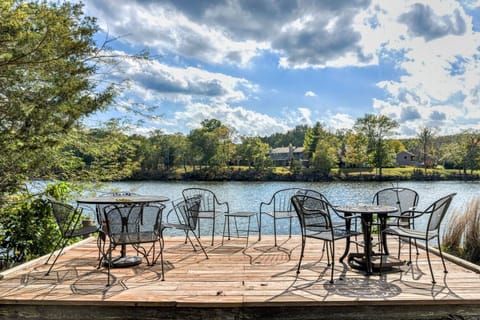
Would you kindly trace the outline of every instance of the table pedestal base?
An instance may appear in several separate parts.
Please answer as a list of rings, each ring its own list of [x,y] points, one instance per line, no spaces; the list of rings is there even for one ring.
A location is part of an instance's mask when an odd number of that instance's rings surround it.
[[[372,257],[371,262],[372,268],[372,272],[377,273],[381,271],[392,271],[394,267],[403,266],[405,262],[395,258],[389,256],[383,255],[376,255]],[[367,272],[367,259],[363,253],[352,253],[348,255],[348,265],[354,269],[365,271]],[[380,261],[383,259],[383,262]]]
[[[138,265],[142,263],[142,258],[138,256],[120,256],[112,258],[111,267],[114,268],[122,268],[134,266]],[[107,263],[109,262],[104,262],[105,265],[109,264]]]

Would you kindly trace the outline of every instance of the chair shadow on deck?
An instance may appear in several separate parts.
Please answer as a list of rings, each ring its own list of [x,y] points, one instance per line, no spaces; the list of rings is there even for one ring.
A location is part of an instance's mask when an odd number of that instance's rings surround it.
[[[128,286],[124,283],[124,279],[119,280],[113,275],[109,275],[112,279],[112,284],[109,286],[105,286],[105,280],[108,276],[107,270],[91,270],[79,276],[70,286],[70,288],[73,294],[82,295],[101,295],[102,300],[111,297],[124,291],[128,290]]]
[[[450,288],[448,284],[447,279],[448,274],[444,274],[443,279],[435,284],[418,281],[424,276],[428,277],[429,274],[421,271],[421,277],[415,277],[409,269],[413,267],[411,265],[407,271],[401,272],[399,279],[394,279],[389,283],[399,283],[403,287],[409,290],[415,291],[418,294],[422,295],[426,297],[431,297],[437,299],[447,298],[452,298],[463,299]],[[381,275],[382,281],[389,282],[384,275]],[[405,278],[410,275],[412,277],[409,279]]]
[[[290,240],[286,238],[281,244],[273,245],[264,245],[260,246],[254,245],[260,242],[253,243],[251,247],[246,248],[244,254],[250,257],[251,264],[265,264],[272,265],[281,264],[290,261],[292,256],[292,252],[298,248],[298,246],[288,248],[284,245]],[[246,253],[248,248],[255,252],[255,256]]]

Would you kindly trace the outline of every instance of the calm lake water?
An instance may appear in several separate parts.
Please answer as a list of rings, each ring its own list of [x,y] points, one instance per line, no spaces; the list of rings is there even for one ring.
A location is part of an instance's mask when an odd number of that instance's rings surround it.
[[[292,187],[298,187],[318,190],[328,198],[333,205],[371,203],[374,193],[383,188],[397,186],[397,183],[385,182],[262,182],[198,182],[184,181],[178,182],[145,181],[141,182],[116,182],[107,184],[102,191],[129,191],[147,195],[163,195],[175,200],[182,196],[181,192],[184,188],[193,187],[207,188],[215,192],[220,201],[228,201],[231,211],[258,211],[261,201],[268,202],[274,192],[280,189]],[[424,209],[434,201],[443,196],[454,192],[458,193],[452,203],[449,214],[459,212],[471,199],[480,196],[480,181],[451,181],[429,182],[406,181],[398,183],[398,186],[411,188],[419,192],[419,208]],[[262,219],[262,234],[273,234],[271,219],[264,215]],[[278,226],[280,234],[288,234],[288,220],[280,220]],[[220,234],[223,227],[223,218],[217,219],[216,233]],[[202,234],[209,232],[205,229],[208,223],[202,223]],[[299,233],[298,225],[295,220],[294,227],[294,232]],[[167,204],[166,212],[172,207]]]

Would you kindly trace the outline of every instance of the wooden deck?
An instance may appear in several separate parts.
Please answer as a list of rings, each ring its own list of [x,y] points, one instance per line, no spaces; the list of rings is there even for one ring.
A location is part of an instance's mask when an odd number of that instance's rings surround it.
[[[300,250],[299,236],[281,238],[280,247],[273,247],[273,237],[265,236],[258,243],[255,236],[250,238],[249,247],[245,248],[245,239],[228,240],[223,247],[219,236],[217,246],[207,247],[208,261],[200,250],[196,254],[189,244],[185,245],[181,237],[167,237],[165,255],[166,281],[161,281],[160,265],[149,267],[144,264],[131,268],[111,269],[116,280],[113,286],[106,288],[106,270],[97,268],[97,251],[95,239],[90,238],[70,248],[59,260],[49,276],[43,275],[47,269],[43,258],[5,272],[0,283],[0,319],[7,319],[182,319],[373,319],[480,319],[480,274],[447,260],[448,274],[443,273],[440,258],[432,255],[437,283],[432,285],[425,252],[421,251],[412,268],[403,265],[402,271],[367,277],[362,273],[336,261],[334,285],[329,283],[330,275],[325,256],[321,261],[321,242],[308,239],[302,271],[297,277],[295,272]],[[408,246],[404,245],[402,255],[406,257]],[[344,251],[338,243],[337,253]]]

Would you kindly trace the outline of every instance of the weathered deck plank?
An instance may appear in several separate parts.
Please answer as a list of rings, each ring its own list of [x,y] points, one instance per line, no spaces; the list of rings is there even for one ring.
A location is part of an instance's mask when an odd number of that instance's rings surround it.
[[[370,319],[374,317],[410,319],[447,319],[456,314],[468,319],[480,319],[480,274],[447,260],[448,273],[444,275],[440,258],[434,255],[432,261],[437,281],[436,285],[432,284],[425,253],[421,251],[411,267],[401,266],[401,272],[393,272],[367,277],[360,271],[353,270],[336,259],[334,284],[329,284],[330,270],[326,263],[326,257],[320,260],[322,249],[321,243],[307,240],[305,255],[300,275],[296,274],[300,242],[298,237],[280,237],[280,247],[273,247],[273,238],[266,236],[260,242],[250,239],[248,248],[244,248],[245,239],[236,239],[207,248],[209,260],[200,251],[195,253],[190,246],[183,243],[183,237],[167,237],[165,255],[166,281],[161,281],[161,265],[149,267],[144,264],[132,268],[111,269],[116,280],[113,286],[106,288],[106,273],[104,269],[97,269],[97,250],[94,239],[89,239],[71,248],[58,261],[52,273],[48,276],[43,275],[49,267],[43,264],[44,258],[3,273],[4,278],[0,281],[0,318],[11,319],[88,319],[104,318],[113,319],[251,319],[275,319],[279,318],[298,319]],[[402,258],[407,258],[408,250],[406,244],[402,250]],[[344,251],[339,241],[338,256]]]

